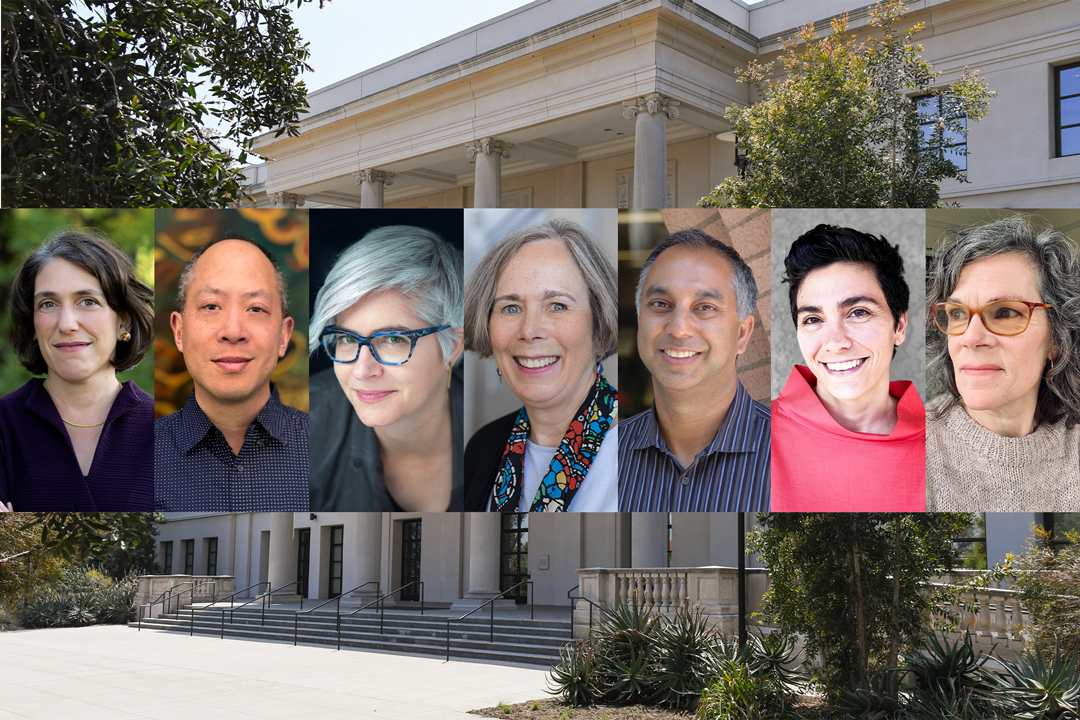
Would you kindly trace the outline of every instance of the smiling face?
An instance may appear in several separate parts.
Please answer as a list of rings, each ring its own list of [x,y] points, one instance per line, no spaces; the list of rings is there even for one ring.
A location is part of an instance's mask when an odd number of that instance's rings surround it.
[[[356,363],[335,363],[334,368],[338,381],[361,422],[369,427],[385,427],[403,420],[410,422],[426,413],[440,393],[445,393],[448,366],[461,354],[460,344],[453,357],[444,362],[436,334],[418,338],[411,357],[405,364],[392,366],[381,364],[374,359],[369,347],[362,348]],[[417,330],[430,326],[414,314],[411,301],[397,292],[387,291],[365,297],[352,305],[338,316],[334,325],[368,338],[376,332]]]
[[[212,400],[223,403],[264,402],[269,396],[269,381],[278,359],[284,356],[293,327],[292,318],[282,318],[282,307],[273,266],[257,246],[242,240],[227,240],[212,245],[199,258],[192,269],[184,313],[173,312],[171,319],[177,348],[184,354],[185,364],[196,386],[196,397],[201,402]]]
[[[1049,320],[1046,309],[1035,309],[1027,329],[1018,335],[1005,337],[988,333],[978,315],[973,316],[966,331],[962,335],[949,337],[948,346],[957,385],[965,407],[976,422],[993,429],[991,417],[1019,419],[1033,421],[1041,379],[1048,359],[1057,355],[1058,350],[1052,343]],[[974,308],[998,300],[1021,300],[1029,302],[1043,302],[1038,289],[1036,268],[1019,253],[1004,253],[965,265],[949,299]]]
[[[735,293],[732,287],[733,268],[730,261],[714,250],[675,245],[662,252],[651,265],[643,287],[638,317],[638,353],[651,374],[658,399],[680,391],[734,394],[736,381],[736,357],[745,350],[753,329],[753,315],[739,321]]]
[[[502,271],[498,279],[489,328],[494,359],[511,390],[530,408],[556,408],[573,413],[582,402],[595,379],[596,367],[592,315],[586,282],[570,252],[560,240],[539,240],[524,245]]]
[[[82,383],[100,374],[116,375],[111,362],[121,332],[129,329],[128,321],[117,314],[107,303],[99,281],[95,276],[72,262],[54,257],[42,266],[36,277],[34,291],[34,336],[49,371],[49,375],[74,384]]]
[[[906,330],[906,312],[896,324],[874,270],[866,265],[842,262],[818,268],[805,276],[797,292],[797,336],[802,355],[817,380],[815,391],[825,404],[859,403],[868,400],[887,398],[890,368],[894,347],[903,342]]]

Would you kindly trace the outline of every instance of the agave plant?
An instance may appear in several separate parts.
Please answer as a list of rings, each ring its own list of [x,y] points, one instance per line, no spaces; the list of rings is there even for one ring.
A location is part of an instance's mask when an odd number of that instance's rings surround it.
[[[1077,655],[1068,656],[1059,648],[1055,648],[1054,655],[1047,662],[1037,645],[1028,658],[1018,657],[1016,663],[1002,662],[1009,676],[1001,688],[1005,695],[1017,703],[1018,711],[1015,717],[1019,718],[1045,720],[1080,720],[1080,666]]]
[[[628,602],[612,610],[605,612],[600,621],[597,636],[597,657],[596,683],[602,699],[609,702],[624,703],[646,700],[653,695],[655,683],[652,664],[656,650],[656,643],[661,621],[659,617],[650,613],[647,608],[634,602]]]
[[[863,720],[884,720],[895,717],[901,708],[898,701],[888,688],[888,679],[883,677],[872,680],[864,677],[858,682],[853,684],[852,688],[842,692],[838,710],[843,714]]]
[[[982,655],[975,651],[970,634],[966,632],[962,640],[953,641],[931,634],[925,637],[919,650],[905,657],[905,664],[898,669],[908,672],[913,679],[915,691],[912,701],[928,712],[930,708],[954,708],[956,712],[963,712],[960,708],[970,706],[990,714],[995,700],[992,691],[996,684],[995,677],[985,667],[990,658],[990,654]]]
[[[561,649],[559,662],[549,670],[549,692],[559,696],[567,703],[573,706],[585,706],[595,701],[597,697],[597,690],[594,684],[596,666],[595,645],[591,639],[586,639],[565,646]]]
[[[655,688],[652,699],[659,704],[674,707],[692,706],[698,699],[713,677],[719,672],[721,660],[724,656],[726,642],[721,632],[709,627],[707,619],[697,610],[691,611],[681,606],[674,616],[661,622],[656,633],[657,645],[654,672]]]
[[[800,654],[795,648],[795,638],[776,632],[771,633],[750,633],[737,659],[746,664],[753,675],[764,674],[780,689],[791,692],[795,692],[806,679],[798,659]]]
[[[772,720],[779,717],[784,717],[786,713],[775,713],[775,696],[777,691],[764,675],[753,675],[745,664],[732,660],[722,660],[718,673],[711,684],[703,692],[697,707],[696,717],[700,720]]]

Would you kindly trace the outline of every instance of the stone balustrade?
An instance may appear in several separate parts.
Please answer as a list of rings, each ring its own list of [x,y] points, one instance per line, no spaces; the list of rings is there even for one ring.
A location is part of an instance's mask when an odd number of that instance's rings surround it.
[[[950,637],[961,637],[965,631],[970,633],[976,650],[989,651],[996,644],[997,652],[1004,649],[1021,650],[1025,640],[1025,610],[1021,607],[1019,592],[1010,587],[983,589],[961,592],[961,598],[964,604],[947,608],[960,618],[956,628]]]
[[[158,600],[163,594],[185,593],[170,602],[170,607],[173,612],[179,607],[186,607],[195,602],[211,602],[215,599],[225,597],[235,592],[235,578],[231,576],[207,576],[175,574],[173,575],[143,575],[139,577],[139,583],[136,595],[135,605],[137,612],[142,612],[144,619],[161,615],[165,610],[160,602],[153,607],[142,610],[142,606]],[[193,592],[183,592],[193,585],[181,583],[191,582],[196,586]],[[205,584],[213,581],[216,584]]]

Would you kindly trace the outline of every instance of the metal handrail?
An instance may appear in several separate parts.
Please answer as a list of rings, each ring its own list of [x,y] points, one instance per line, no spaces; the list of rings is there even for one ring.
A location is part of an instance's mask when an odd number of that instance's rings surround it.
[[[384,609],[385,605],[382,601],[405,589],[414,585],[419,585],[420,592],[421,612],[422,616],[425,610],[424,589],[424,581],[413,581],[409,583],[378,597],[374,600],[355,610],[343,614],[339,612],[337,616],[337,649],[340,650],[341,634],[341,617],[344,615],[354,615],[378,603],[380,616],[380,634],[383,634],[384,628]]]
[[[200,587],[210,584],[214,586],[214,600],[216,603],[216,581],[206,581],[196,584],[192,581],[186,581],[173,587],[188,584],[194,584],[191,588],[177,593],[160,598],[152,603],[142,605],[139,610],[138,629],[141,632],[141,623],[144,614],[143,609],[147,607],[152,607],[160,602],[163,606],[163,613],[168,612],[166,603],[170,600],[178,598],[187,593],[192,593],[192,600],[194,603],[194,591]],[[179,601],[178,604],[177,612],[179,612]]]
[[[252,588],[256,587],[260,587],[265,584],[269,587],[269,581],[260,581],[221,599],[222,603],[226,599],[230,601],[230,605],[228,609],[232,611],[235,597],[240,594],[246,592]],[[224,618],[226,608],[222,607],[221,610],[221,639],[224,639],[224,629],[225,625]],[[256,600],[260,597],[257,593]]]
[[[450,658],[450,622],[462,620],[483,608],[485,605],[490,607],[489,642],[493,642],[493,629],[494,619],[493,615],[494,601],[501,598],[522,585],[533,586],[533,581],[526,581],[521,582],[502,592],[476,608],[457,618],[448,618],[446,621],[446,661],[448,662]],[[529,588],[527,588],[527,596],[529,600],[530,612],[530,619],[534,619],[534,607],[533,598],[534,592],[529,592]]]
[[[597,603],[584,596],[571,596],[572,591],[580,589],[580,585],[576,585],[567,592],[567,596],[568,600],[583,600],[589,603],[589,631],[591,635],[593,624],[593,613],[592,608],[595,607],[602,612],[606,612],[606,609]],[[573,636],[573,615],[575,608],[574,603],[570,602],[571,628],[571,633]]]
[[[331,598],[320,604],[306,611],[302,610],[298,611],[294,614],[294,648],[297,644],[298,636],[298,618],[299,614],[310,614],[322,607],[333,602],[337,602],[337,613],[340,619],[340,600],[346,595],[370,585],[375,585],[377,595],[378,595],[379,581],[368,581],[362,585],[338,594],[335,598]]]
[[[266,593],[235,607],[230,607],[230,625],[234,620],[234,614],[236,609],[240,609],[250,604],[258,601],[262,601],[262,612],[260,626],[265,626],[265,612],[269,599],[273,594],[281,591],[294,585],[298,585],[299,580],[282,586],[274,590],[267,581],[268,589]],[[300,600],[300,607],[303,608],[303,598],[301,595]]]

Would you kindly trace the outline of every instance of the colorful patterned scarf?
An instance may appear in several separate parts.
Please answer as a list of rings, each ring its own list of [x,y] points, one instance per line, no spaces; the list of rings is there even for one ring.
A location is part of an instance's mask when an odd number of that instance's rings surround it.
[[[558,447],[530,508],[531,512],[566,511],[584,479],[617,411],[617,393],[600,373],[584,402],[580,407]],[[501,468],[496,478],[493,490],[495,509],[499,511],[515,511],[519,503],[523,485],[524,458],[530,426],[526,408],[523,407],[518,414],[507,443]]]

